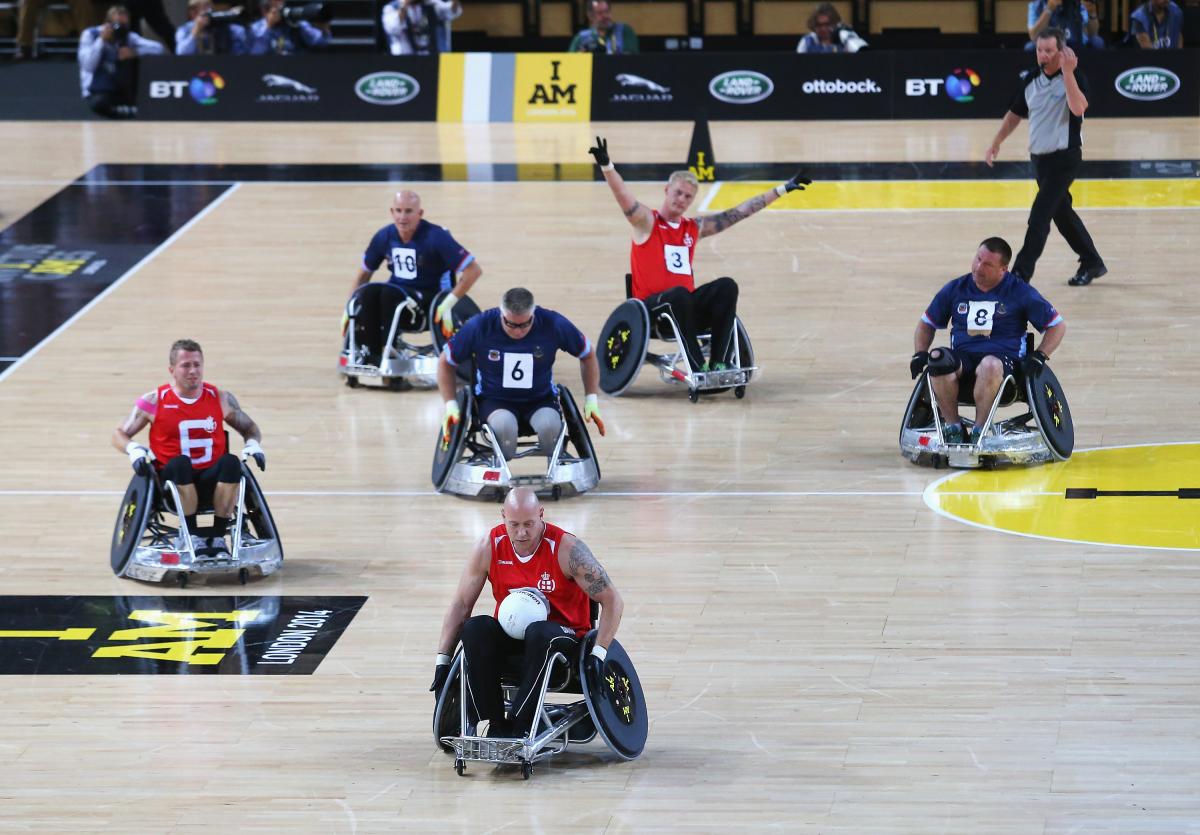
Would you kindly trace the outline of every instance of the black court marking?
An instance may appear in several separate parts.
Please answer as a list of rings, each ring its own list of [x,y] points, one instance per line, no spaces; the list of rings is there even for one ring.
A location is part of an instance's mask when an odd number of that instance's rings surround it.
[[[141,184],[135,187],[78,182],[63,189],[0,233],[0,374],[55,331],[230,188],[232,184],[168,183]]]
[[[203,596],[199,597],[126,596],[118,597],[48,596],[0,596],[0,675],[213,674],[244,675],[312,675],[368,598],[364,597]]]
[[[310,164],[248,165],[104,164],[95,167],[77,182],[94,184],[186,182],[231,183],[240,182],[450,182],[454,181],[503,182],[547,181],[552,182],[581,182],[603,180],[597,166],[588,162],[531,164]],[[802,166],[815,181],[960,180],[1025,180],[1032,177],[1031,164],[1025,161],[1007,161],[990,168],[982,162],[721,163],[721,181],[787,180]],[[1085,160],[1076,179],[1192,178],[1200,176],[1200,160]],[[622,176],[629,181],[665,181],[671,172],[686,166],[682,163],[618,163]]]
[[[1179,499],[1200,499],[1200,488],[1180,488],[1176,490],[1133,490],[1125,491],[1119,490],[1113,491],[1101,490],[1094,488],[1066,488],[1065,493],[1065,499],[1093,499],[1109,497],[1167,497]]]

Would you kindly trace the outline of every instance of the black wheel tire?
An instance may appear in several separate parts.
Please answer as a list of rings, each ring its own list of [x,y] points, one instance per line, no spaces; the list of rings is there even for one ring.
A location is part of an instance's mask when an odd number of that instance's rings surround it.
[[[346,386],[353,389],[359,387],[359,380],[357,376],[347,375],[345,381]]]
[[[447,480],[454,466],[459,460],[474,418],[473,411],[474,407],[473,396],[469,387],[465,386],[459,389],[456,400],[459,407],[460,419],[453,429],[449,444],[444,446],[441,425],[438,426],[435,443],[435,450],[431,467],[431,481],[436,490],[441,491]]]
[[[560,405],[567,428],[569,438],[578,456],[594,461],[598,478],[600,475],[600,468],[593,443],[587,430],[586,424],[570,391],[566,386],[559,385]]]
[[[527,761],[522,763],[521,769],[522,771],[522,776],[524,780],[528,780],[531,778],[533,771],[533,764]]]
[[[458,776],[463,776],[465,771],[465,762],[461,759],[456,759],[454,765],[455,771]]]
[[[188,584],[189,576],[187,572],[180,572],[176,578],[178,587],[182,589],[186,588]]]
[[[635,299],[628,299],[615,309],[603,326],[596,347],[600,368],[600,388],[611,396],[618,396],[634,383],[645,360],[650,338],[650,325],[649,314],[643,302]]]
[[[243,462],[241,467],[243,476],[247,482],[245,514],[252,525],[257,536],[262,539],[273,539],[279,548],[281,562],[283,558],[283,549],[280,535],[261,488],[247,463]]]
[[[149,522],[150,515],[153,509],[155,488],[153,479],[149,476],[134,474],[122,499],[112,538],[110,550],[110,564],[115,575],[122,576],[141,538],[142,534]]]
[[[688,394],[689,400],[693,403],[697,403],[700,397],[700,393],[698,389],[694,388],[690,388]]]
[[[735,398],[739,399],[743,399],[745,396],[746,390],[745,386],[736,386],[734,389],[734,394]]]
[[[739,317],[735,325],[735,332],[737,340],[742,367],[752,367],[755,363],[755,357],[753,347],[747,332]],[[749,372],[746,378],[748,383],[753,376],[753,372]]]
[[[248,568],[243,567],[238,570],[238,579],[241,585],[245,585],[248,583],[249,575]]]

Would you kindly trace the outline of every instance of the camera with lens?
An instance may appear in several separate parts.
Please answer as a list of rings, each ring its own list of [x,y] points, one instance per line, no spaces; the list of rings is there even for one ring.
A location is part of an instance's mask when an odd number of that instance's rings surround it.
[[[867,42],[851,29],[843,25],[838,27],[836,33],[841,44],[847,53],[855,53],[868,46]]]
[[[110,26],[113,37],[113,42],[119,47],[127,45],[129,36],[129,27],[121,23],[111,23]]]
[[[299,6],[285,7],[282,11],[283,20],[293,24],[303,21],[312,23],[317,22],[328,22],[332,17],[332,13],[323,2],[312,2]]]
[[[243,8],[239,6],[232,9],[220,11],[209,10],[203,13],[210,23],[217,24],[222,24],[233,23],[239,20],[242,16]]]

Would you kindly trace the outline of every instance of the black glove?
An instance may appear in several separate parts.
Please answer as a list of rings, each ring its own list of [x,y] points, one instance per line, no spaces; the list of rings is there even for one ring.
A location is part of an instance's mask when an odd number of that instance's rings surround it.
[[[436,665],[434,678],[429,690],[435,694],[435,700],[443,687],[448,677],[450,667],[449,663]]]
[[[918,351],[913,354],[910,363],[910,371],[912,379],[916,379],[925,369],[927,365],[929,357],[928,351]]]
[[[807,172],[802,169],[784,184],[785,192],[791,192],[795,190],[804,190],[804,188],[812,183],[812,179],[806,176]]]
[[[585,661],[585,666],[587,673],[587,678],[589,682],[600,682],[603,677],[603,670],[605,662],[595,655],[589,654]]]
[[[148,477],[152,474],[152,466],[149,460],[145,458],[142,458],[133,465],[134,472],[139,476]]]
[[[1025,376],[1029,377],[1040,371],[1048,361],[1048,356],[1039,350],[1034,350],[1024,358],[1022,365],[1022,370]]]
[[[589,153],[594,157],[597,164],[601,166],[606,166],[610,164],[610,160],[607,148],[607,140],[598,136],[596,138],[596,146],[589,149]]]

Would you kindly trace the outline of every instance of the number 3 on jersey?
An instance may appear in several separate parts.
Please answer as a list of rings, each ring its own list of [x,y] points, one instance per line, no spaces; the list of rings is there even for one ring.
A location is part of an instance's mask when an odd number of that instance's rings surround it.
[[[511,353],[505,352],[503,362],[503,384],[504,388],[531,389],[533,384],[533,355],[529,353]]]
[[[664,254],[666,266],[668,271],[675,274],[686,275],[691,275],[691,267],[688,247],[671,245],[664,245]]]

